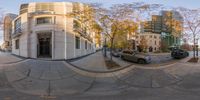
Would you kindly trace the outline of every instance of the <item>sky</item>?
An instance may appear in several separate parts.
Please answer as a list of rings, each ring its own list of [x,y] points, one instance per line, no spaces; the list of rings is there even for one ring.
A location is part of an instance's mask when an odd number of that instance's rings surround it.
[[[172,7],[180,7],[180,6],[189,8],[193,9],[194,8],[200,8],[200,0],[0,0],[0,8],[2,8],[5,12],[18,14],[20,4],[24,3],[33,2],[52,2],[56,1],[61,2],[66,1],[70,2],[71,1],[76,2],[93,3],[101,3],[107,7],[113,4],[129,3],[134,2],[141,2],[159,4],[164,4],[165,6]],[[0,31],[0,44],[1,44],[3,39],[2,38],[2,31]]]

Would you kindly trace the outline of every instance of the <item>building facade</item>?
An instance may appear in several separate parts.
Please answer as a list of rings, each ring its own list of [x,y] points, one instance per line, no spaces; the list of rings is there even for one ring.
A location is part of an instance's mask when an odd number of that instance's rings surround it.
[[[163,41],[168,47],[173,46],[179,46],[180,44],[180,39],[183,29],[183,18],[180,14],[179,12],[175,11],[162,11],[161,10],[160,15],[152,15],[152,20],[150,21],[146,21],[141,23],[141,33],[145,32],[149,32],[161,34],[162,39],[162,43]]]
[[[6,51],[11,51],[12,45],[11,41],[12,27],[12,21],[18,16],[15,14],[8,13],[10,14],[6,14],[4,18],[3,25],[3,41],[4,39],[3,43],[2,47],[4,47],[2,49]]]
[[[140,51],[139,49],[143,49],[142,51],[151,52],[155,52],[160,51],[161,47],[160,49],[161,45],[161,34],[149,32],[145,32],[143,33],[137,34],[136,39],[136,46],[138,51]]]
[[[77,29],[76,22],[75,24],[76,17],[71,17],[67,16],[68,14],[73,12],[76,7],[78,6],[83,9],[85,4],[78,3],[64,2],[46,2],[44,3],[36,3],[22,4],[20,8],[20,13],[18,17],[13,21],[12,44],[12,53],[18,55],[25,57],[36,58],[45,57],[53,59],[70,59],[78,57],[89,54],[95,52],[96,48],[95,49],[96,45],[95,33],[91,31],[88,31],[84,34],[76,31]]]

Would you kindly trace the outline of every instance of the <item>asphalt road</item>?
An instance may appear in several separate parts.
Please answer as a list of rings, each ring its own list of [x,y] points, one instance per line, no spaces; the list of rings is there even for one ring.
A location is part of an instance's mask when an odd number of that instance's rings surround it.
[[[62,61],[49,61],[28,59],[24,59],[16,58],[10,55],[6,55],[7,58],[11,58],[11,62],[15,62],[9,64],[9,59],[5,61],[1,61],[0,66],[0,100],[123,100],[187,100],[199,100],[200,96],[200,64],[194,64],[186,62],[186,60],[182,60],[176,63],[169,66],[158,68],[154,68],[148,69],[134,65],[129,70],[125,70],[120,74],[115,74],[118,72],[114,72],[106,76],[105,73],[93,74],[88,73],[84,75],[85,71],[76,71],[71,69],[72,66],[66,62]],[[101,74],[101,78],[97,76]],[[6,56],[0,56],[1,58]]]

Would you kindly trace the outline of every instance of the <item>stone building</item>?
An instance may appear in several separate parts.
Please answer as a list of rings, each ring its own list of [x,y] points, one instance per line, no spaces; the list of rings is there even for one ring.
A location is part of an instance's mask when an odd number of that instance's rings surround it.
[[[67,2],[39,2],[41,3],[36,3],[22,4],[20,8],[19,16],[18,17],[14,19],[13,23],[12,42],[12,53],[18,55],[25,57],[35,58],[39,58],[62,59],[70,59],[86,55],[95,52],[96,48],[95,47],[96,43],[95,38],[95,33],[91,31],[87,31],[86,33],[80,33],[76,31],[77,27],[75,24],[76,17],[72,17],[66,16],[70,13],[72,13],[77,6],[81,8],[82,9],[84,9],[85,5],[86,4]]]
[[[142,49],[142,51],[151,52],[155,52],[160,51],[161,47],[160,49],[161,45],[161,34],[153,33],[149,32],[145,32],[143,33],[137,34],[136,39],[136,46],[138,51],[141,51],[138,49]]]
[[[12,22],[17,16],[18,15],[14,14],[8,13],[10,14],[6,14],[3,20],[3,41],[4,39],[3,43],[2,47],[4,48],[1,48],[7,51],[11,51],[11,45],[12,45],[11,41],[12,27]]]

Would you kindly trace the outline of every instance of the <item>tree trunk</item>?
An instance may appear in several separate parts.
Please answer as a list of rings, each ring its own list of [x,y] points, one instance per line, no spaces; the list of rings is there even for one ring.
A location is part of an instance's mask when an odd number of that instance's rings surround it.
[[[115,39],[111,38],[111,42],[110,53],[110,59],[112,62],[112,56],[113,44],[114,40]]]
[[[106,48],[107,41],[105,37],[104,48],[104,57],[107,57],[107,51],[106,53],[107,49],[106,51],[107,46]]]
[[[193,48],[193,58],[196,58],[195,53],[196,48],[195,41],[196,43],[195,38],[194,36]]]

